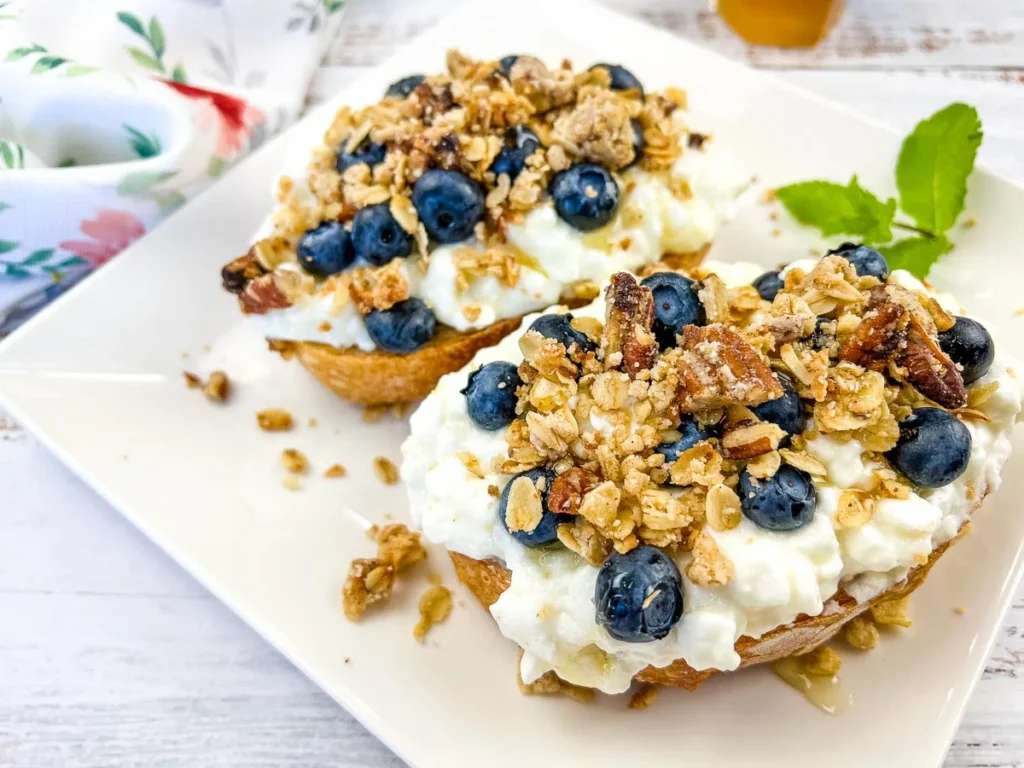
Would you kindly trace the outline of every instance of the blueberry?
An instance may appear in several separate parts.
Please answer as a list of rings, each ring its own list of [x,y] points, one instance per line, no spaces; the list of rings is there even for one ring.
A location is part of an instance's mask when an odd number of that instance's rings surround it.
[[[299,240],[296,251],[298,261],[305,270],[315,275],[325,277],[342,271],[352,264],[355,258],[355,252],[350,234],[340,222],[331,221],[322,224],[315,228],[304,233]]]
[[[536,488],[539,480],[543,486],[539,489],[541,502],[542,514],[541,520],[533,530],[529,531],[508,531],[518,542],[529,547],[540,547],[557,541],[557,528],[559,524],[571,522],[573,516],[552,512],[548,507],[549,492],[556,475],[551,469],[537,468],[520,473],[512,477],[506,485],[501,495],[498,512],[500,521],[509,530],[506,515],[509,499],[515,482],[521,478],[527,478]]]
[[[779,271],[770,271],[763,274],[753,281],[752,285],[758,292],[762,299],[770,302],[774,300],[779,291],[782,290],[784,282]]]
[[[520,56],[518,55],[506,55],[499,60],[499,67],[501,71],[506,77],[510,77],[511,69]]]
[[[599,228],[611,221],[617,211],[620,195],[617,183],[608,171],[600,165],[589,163],[580,163],[556,174],[551,182],[550,189],[558,215],[568,224],[578,230],[588,232]]]
[[[518,125],[510,128],[504,134],[504,145],[492,163],[489,170],[496,175],[507,174],[513,181],[519,174],[525,165],[526,159],[540,147],[539,139],[534,132],[524,125]]]
[[[416,87],[425,81],[425,76],[421,74],[415,74],[403,78],[392,83],[388,88],[385,94],[385,98],[396,98],[403,99],[408,97]]]
[[[571,313],[563,314],[547,314],[539,317],[531,323],[529,329],[538,332],[544,337],[553,339],[563,344],[568,352],[574,343],[582,352],[595,352],[598,348],[598,344],[585,334],[571,327],[571,321],[573,317]]]
[[[816,491],[809,473],[784,463],[770,479],[754,479],[744,468],[739,479],[739,494],[743,514],[760,528],[776,531],[790,531],[804,526],[813,519],[816,503]]]
[[[412,196],[412,201],[420,219],[430,236],[440,243],[455,243],[466,239],[471,235],[476,224],[483,216],[485,204],[484,194],[476,184],[461,172],[435,169],[426,171],[415,183]]]
[[[384,160],[386,153],[386,146],[371,142],[367,137],[350,153],[340,149],[336,161],[336,169],[340,173],[357,164],[364,163],[372,168]]]
[[[599,68],[603,68],[608,72],[611,81],[610,86],[612,90],[622,91],[629,90],[637,90],[642,98],[644,95],[643,87],[639,80],[628,70],[620,65],[605,63],[599,63],[592,66],[591,70]]]
[[[889,267],[883,255],[876,250],[866,246],[852,243],[844,243],[836,249],[828,251],[828,255],[837,255],[843,257],[853,265],[857,274],[861,276],[873,276],[884,282],[889,277]]]
[[[710,427],[702,425],[690,417],[685,417],[678,428],[682,436],[674,442],[659,444],[654,451],[665,456],[666,464],[676,461],[682,453],[691,448],[700,442],[708,440],[715,435]]]
[[[954,327],[939,334],[939,342],[942,349],[955,363],[962,367],[962,377],[965,385],[971,385],[987,373],[994,359],[994,341],[985,327],[976,321],[965,317],[956,317]]]
[[[373,310],[365,317],[364,322],[370,338],[381,348],[390,352],[403,353],[413,352],[423,346],[433,337],[436,323],[435,316],[421,299],[413,297],[397,303],[389,310]]]
[[[666,637],[682,616],[683,602],[680,573],[674,561],[663,551],[654,546],[638,546],[626,554],[612,553],[602,566],[597,577],[595,592],[596,620],[613,638],[625,642],[637,643],[650,642]]]
[[[466,397],[469,416],[477,426],[485,430],[494,431],[508,426],[515,419],[517,400],[516,389],[523,383],[518,374],[517,366],[509,362],[498,361],[489,363],[470,373],[466,386],[461,392]]]
[[[654,302],[654,317],[653,330],[660,347],[664,349],[676,346],[676,336],[685,325],[706,325],[705,309],[698,296],[698,286],[694,281],[674,272],[658,272],[641,281],[641,285],[648,288],[652,291]]]
[[[632,119],[631,124],[634,134],[633,144],[634,152],[634,156],[633,160],[623,167],[623,170],[634,166],[642,159],[646,144],[643,131],[643,127],[637,119]]]
[[[394,258],[408,256],[412,247],[412,238],[398,223],[392,215],[388,204],[381,203],[363,208],[356,213],[352,226],[352,238],[357,256],[362,260],[373,265],[384,265]]]
[[[925,407],[915,409],[912,414],[899,425],[900,436],[897,445],[886,454],[890,462],[916,486],[923,488],[937,488],[953,482],[966,470],[969,461],[972,445],[972,438],[969,430],[961,421],[951,414],[938,408]]]
[[[789,435],[801,434],[805,428],[806,418],[801,400],[790,377],[781,373],[775,373],[776,377],[781,385],[783,392],[782,396],[751,408],[755,415],[763,421],[773,423],[781,428]]]

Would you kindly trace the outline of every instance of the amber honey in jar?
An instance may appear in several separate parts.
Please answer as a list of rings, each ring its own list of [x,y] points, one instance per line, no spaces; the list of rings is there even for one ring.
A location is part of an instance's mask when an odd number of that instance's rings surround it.
[[[842,11],[844,0],[712,0],[720,16],[738,35],[751,44],[784,47],[811,47],[823,39]]]

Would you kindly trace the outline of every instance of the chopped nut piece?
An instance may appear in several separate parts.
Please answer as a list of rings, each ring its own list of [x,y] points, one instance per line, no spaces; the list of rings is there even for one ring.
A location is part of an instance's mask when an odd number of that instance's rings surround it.
[[[862,616],[857,616],[850,620],[844,628],[844,638],[851,647],[860,650],[870,650],[876,647],[880,638],[878,629],[871,620]]]
[[[578,467],[573,467],[555,477],[550,490],[547,503],[549,509],[554,512],[562,514],[576,514],[584,497],[593,489],[596,479],[594,475]]]
[[[342,464],[332,464],[324,473],[324,477],[329,478],[339,478],[347,475],[347,470]]]
[[[372,464],[374,473],[380,481],[386,485],[393,485],[397,483],[399,479],[399,472],[397,467],[390,460],[385,457],[375,457]]]
[[[838,653],[833,649],[827,646],[820,646],[814,650],[800,656],[802,665],[807,673],[814,676],[832,676],[838,673],[842,665],[842,661]]]
[[[294,474],[305,474],[309,468],[309,463],[305,454],[298,450],[293,448],[288,448],[283,451],[281,457],[282,464],[287,471]]]
[[[721,440],[722,453],[726,458],[737,459],[750,459],[776,450],[786,434],[778,425],[768,422],[743,422],[727,426]]]
[[[649,707],[656,701],[658,694],[658,689],[655,685],[641,684],[634,692],[631,696],[627,705],[629,709],[643,710]]]
[[[357,621],[362,617],[369,606],[385,599],[391,594],[395,579],[395,570],[393,566],[375,558],[355,559],[351,564],[348,577],[342,591],[344,612],[350,620]]]
[[[183,375],[185,379],[187,387],[191,389],[200,388],[203,383],[201,378],[197,375],[189,371],[183,371]]]
[[[419,607],[420,618],[413,630],[414,637],[420,642],[424,642],[427,634],[433,626],[446,620],[450,613],[452,605],[451,592],[445,587],[441,585],[433,585],[420,598]]]
[[[617,353],[621,353],[624,371],[631,378],[636,378],[640,372],[650,369],[658,355],[658,346],[651,329],[654,315],[654,305],[651,289],[641,286],[629,273],[616,273],[612,278],[607,292],[606,317],[603,339],[603,346],[606,363]]]
[[[870,610],[873,619],[877,624],[886,625],[893,625],[903,627],[910,627],[912,623],[908,617],[909,605],[909,597],[905,597],[873,605]]]
[[[782,389],[769,367],[753,348],[734,331],[723,325],[712,325],[701,327],[690,325],[684,327],[677,366],[680,381],[677,396],[680,409],[689,413],[732,405],[756,405],[782,396]]]
[[[293,425],[293,419],[290,413],[286,410],[278,408],[271,408],[256,413],[256,419],[259,427],[266,431],[286,431],[291,429]]]

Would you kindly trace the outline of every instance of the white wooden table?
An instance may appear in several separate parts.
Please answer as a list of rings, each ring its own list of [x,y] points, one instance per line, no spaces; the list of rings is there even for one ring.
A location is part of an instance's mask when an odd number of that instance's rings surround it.
[[[393,755],[17,427],[0,415],[0,765],[4,768],[131,766],[200,768],[204,766],[400,766]],[[846,15],[829,40],[814,51],[751,50],[735,39],[700,0],[608,0],[611,4],[701,43],[908,129],[920,117],[953,100],[966,100],[980,108],[986,126],[983,161],[1009,175],[1024,179],[1024,3],[1014,0],[849,0]],[[1004,768],[1024,766],[1024,678],[1024,591],[1010,613],[948,759],[948,768]],[[352,0],[341,36],[313,84],[311,100],[320,100],[432,24],[448,9],[452,0]]]

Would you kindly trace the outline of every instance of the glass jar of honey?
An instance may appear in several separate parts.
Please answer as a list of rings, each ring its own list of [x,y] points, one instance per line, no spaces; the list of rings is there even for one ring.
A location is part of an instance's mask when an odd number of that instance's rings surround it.
[[[726,23],[739,35],[750,44],[783,47],[811,47],[824,38],[841,13],[845,0],[712,0],[712,4]]]

